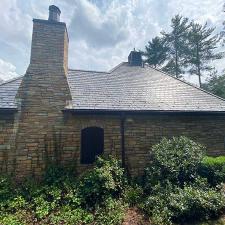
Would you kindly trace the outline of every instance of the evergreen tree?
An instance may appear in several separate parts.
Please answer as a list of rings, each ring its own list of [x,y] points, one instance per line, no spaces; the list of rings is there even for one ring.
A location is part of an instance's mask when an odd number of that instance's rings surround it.
[[[221,53],[215,53],[215,48],[216,50],[217,46],[219,40],[218,35],[213,35],[215,28],[207,28],[207,22],[205,25],[201,25],[197,23],[191,23],[191,28],[189,32],[188,39],[188,62],[190,66],[189,73],[198,75],[199,79],[199,84],[201,88],[202,84],[201,78],[204,72],[208,72],[212,71],[214,67],[213,68],[210,64],[213,60],[222,58],[223,54]]]
[[[155,68],[159,67],[164,63],[167,58],[168,54],[168,47],[163,39],[159,37],[156,37],[147,43],[149,44],[145,46],[145,52],[143,52],[143,54],[146,58],[145,62],[154,67]]]
[[[211,75],[209,79],[208,78],[207,82],[202,85],[203,88],[208,91],[212,93],[225,99],[225,74],[224,74],[220,76],[218,75],[216,71],[214,71]]]
[[[172,17],[171,24],[172,30],[170,33],[162,32],[162,34],[164,37],[168,45],[169,49],[168,62],[166,66],[165,66],[163,70],[170,73],[175,75],[177,78],[181,76],[183,72],[184,74],[184,66],[185,68],[187,64],[186,60],[187,48],[186,42],[187,44],[187,38],[188,32],[190,25],[188,18],[185,18],[179,15],[176,15],[173,19]]]

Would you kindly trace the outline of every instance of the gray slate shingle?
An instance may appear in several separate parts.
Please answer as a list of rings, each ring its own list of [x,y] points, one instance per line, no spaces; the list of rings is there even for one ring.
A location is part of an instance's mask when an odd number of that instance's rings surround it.
[[[102,72],[75,70],[69,70],[68,77],[68,82],[70,87],[72,98],[72,104],[71,108],[75,110],[86,110],[90,109],[105,110],[135,110],[141,110],[192,111],[225,111],[225,100],[222,99],[164,73],[149,67],[132,67],[127,64],[129,63],[123,63],[110,72]],[[9,108],[16,108],[15,99],[16,94],[22,79],[22,77],[18,78],[0,85],[0,109]]]
[[[225,101],[222,99],[206,92],[202,90],[162,72],[149,67],[143,67],[129,66],[128,63],[123,63],[109,73],[86,72],[82,71],[70,70],[68,78],[72,96],[72,108],[81,110],[84,109],[112,110],[156,110],[179,111],[225,111]]]
[[[0,110],[1,108],[4,109],[4,108],[11,109],[16,109],[17,107],[15,103],[15,97],[17,93],[19,86],[22,80],[22,76],[21,76],[14,79],[8,81],[1,84],[0,85]]]

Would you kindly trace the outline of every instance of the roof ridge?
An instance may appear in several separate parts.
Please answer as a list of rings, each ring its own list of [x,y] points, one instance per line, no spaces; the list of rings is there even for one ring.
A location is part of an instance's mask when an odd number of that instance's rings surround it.
[[[75,71],[88,72],[101,73],[108,73],[110,72],[102,71],[89,70],[75,69],[68,69],[68,71]]]
[[[19,79],[25,76],[23,75],[19,75],[21,76],[18,76],[14,78],[10,79],[6,81],[3,81],[3,83],[0,83],[0,86],[2,86],[6,84],[10,83]]]
[[[128,62],[122,62],[120,63],[116,66],[114,67],[110,70],[109,71],[108,73],[112,73],[113,72],[118,68],[124,64]]]
[[[184,80],[182,80],[178,78],[173,76],[173,75],[163,71],[159,69],[153,67],[149,65],[146,66],[151,67],[149,68],[153,69],[164,74],[173,78],[186,84],[199,90],[206,93],[219,99],[223,101],[225,101],[225,99],[212,93],[205,90],[199,87],[195,86],[195,85],[188,82]]]

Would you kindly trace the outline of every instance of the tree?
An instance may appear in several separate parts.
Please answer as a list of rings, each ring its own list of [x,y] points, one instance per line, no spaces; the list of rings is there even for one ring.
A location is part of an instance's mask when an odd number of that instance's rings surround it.
[[[192,22],[190,30],[188,36],[188,55],[187,59],[190,66],[189,73],[198,75],[199,79],[199,84],[201,88],[202,84],[201,78],[203,74],[203,72],[208,72],[212,71],[214,67],[209,64],[214,60],[222,58],[223,54],[221,53],[215,53],[219,39],[218,35],[213,35],[215,28],[207,28],[207,22],[205,25],[201,25],[197,23]]]
[[[225,74],[224,74],[220,76],[218,75],[216,71],[214,71],[211,75],[209,79],[208,78],[207,82],[202,85],[203,88],[208,91],[212,93],[225,99]]]
[[[165,66],[163,70],[172,74],[175,74],[176,78],[181,77],[181,74],[184,73],[183,68],[186,67],[186,59],[187,47],[186,42],[187,44],[187,39],[188,31],[190,27],[190,24],[188,18],[185,18],[179,15],[176,15],[173,19],[172,17],[171,24],[172,30],[170,33],[162,32],[162,34],[165,39],[167,43],[169,48],[168,61],[167,65]]]
[[[145,52],[143,52],[143,54],[146,58],[145,62],[147,62],[147,63],[155,68],[159,67],[164,63],[167,58],[168,54],[168,47],[165,42],[165,40],[159,37],[156,37],[147,43],[149,44],[145,46]]]

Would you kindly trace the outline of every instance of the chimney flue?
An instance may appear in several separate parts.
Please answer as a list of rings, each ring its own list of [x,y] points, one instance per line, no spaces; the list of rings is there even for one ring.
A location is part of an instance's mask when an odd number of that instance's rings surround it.
[[[57,6],[53,5],[52,5],[50,6],[49,7],[49,17],[48,19],[49,21],[60,22],[60,16],[61,12],[59,8]]]
[[[128,62],[130,66],[143,66],[142,56],[141,52],[138,52],[134,49],[135,50],[131,51],[128,57]]]

